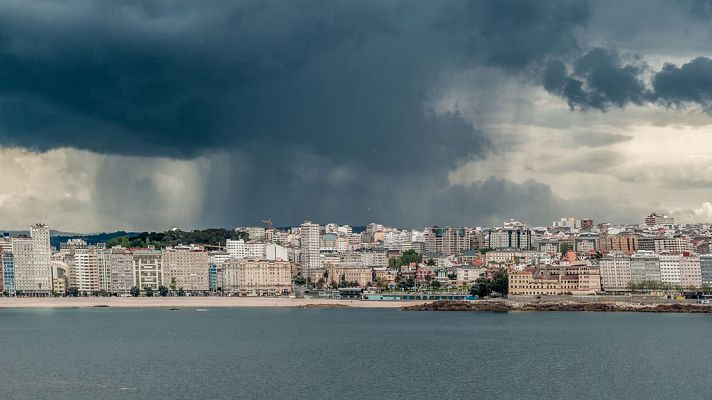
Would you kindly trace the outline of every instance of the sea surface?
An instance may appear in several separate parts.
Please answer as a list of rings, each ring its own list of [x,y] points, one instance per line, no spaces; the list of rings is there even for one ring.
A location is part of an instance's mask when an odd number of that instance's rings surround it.
[[[328,309],[234,308],[195,310],[97,308],[93,309],[0,309],[0,399],[463,399],[712,399],[712,315],[688,314],[589,313],[512,313],[408,312],[391,309]]]

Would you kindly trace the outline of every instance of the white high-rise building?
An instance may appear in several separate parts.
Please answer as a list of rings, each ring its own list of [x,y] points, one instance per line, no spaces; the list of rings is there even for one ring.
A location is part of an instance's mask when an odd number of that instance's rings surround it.
[[[78,289],[80,293],[85,292],[89,293],[99,291],[99,259],[96,250],[92,250],[74,254],[73,259],[69,264],[70,270],[69,288],[73,287]]]
[[[249,242],[245,244],[245,258],[252,259],[260,260],[265,258],[265,242]]]
[[[673,285],[678,285],[681,283],[680,272],[680,268],[682,256],[679,254],[659,254],[660,268],[660,272],[661,282],[666,283]]]
[[[306,221],[301,225],[300,234],[301,264],[301,268],[306,271],[316,269],[320,267],[319,246],[320,248],[320,226],[309,221]]]
[[[410,234],[406,231],[391,230],[384,234],[384,238],[383,247],[390,250],[403,250],[404,244],[410,242]]]
[[[611,255],[603,257],[600,261],[600,272],[603,290],[612,291],[620,291],[629,290],[629,285],[631,281],[631,262],[630,257],[625,256],[622,252],[616,252]]]
[[[111,250],[100,249],[97,250],[98,266],[98,286],[99,290],[103,290],[107,292],[111,292],[111,271],[112,267],[111,262]]]
[[[50,239],[50,230],[48,226],[43,224],[37,224],[30,228],[30,238],[12,238],[12,251],[14,258],[15,289],[23,292],[27,294],[32,294],[49,295],[52,290],[52,273]]]
[[[265,247],[265,259],[270,260],[289,261],[288,249],[282,246],[275,244],[267,244]]]
[[[241,239],[237,240],[227,239],[226,244],[226,250],[230,256],[230,258],[239,259],[244,259],[246,256],[246,249],[244,240]]]
[[[234,240],[228,239],[226,242],[226,250],[230,257],[238,260],[245,259],[264,259],[265,257],[266,246],[264,242],[244,242],[242,239],[238,240]]]

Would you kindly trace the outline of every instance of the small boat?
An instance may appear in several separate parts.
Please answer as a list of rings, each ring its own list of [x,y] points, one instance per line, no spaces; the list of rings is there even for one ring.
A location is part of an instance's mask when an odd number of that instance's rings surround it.
[[[179,308],[169,308],[168,310],[172,311],[181,310]]]
[[[197,311],[207,311],[207,309],[201,308],[197,309],[195,310]]]

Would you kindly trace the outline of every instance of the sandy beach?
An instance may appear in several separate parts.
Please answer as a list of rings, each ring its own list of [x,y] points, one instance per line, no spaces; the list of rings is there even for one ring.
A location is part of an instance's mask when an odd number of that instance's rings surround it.
[[[354,300],[310,299],[253,297],[150,297],[134,298],[130,297],[68,297],[64,298],[0,298],[0,308],[50,308],[103,307],[101,306],[128,308],[168,307],[183,308],[240,307],[343,307],[366,308],[398,308],[426,303],[423,301],[376,301]]]

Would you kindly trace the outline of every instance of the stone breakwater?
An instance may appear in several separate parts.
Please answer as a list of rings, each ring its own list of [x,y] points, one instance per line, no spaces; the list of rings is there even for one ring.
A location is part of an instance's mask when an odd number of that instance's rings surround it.
[[[477,301],[473,302],[461,301],[437,301],[428,303],[402,307],[403,311],[461,311],[486,312],[546,311],[577,311],[600,312],[646,312],[669,313],[712,313],[712,305],[704,304],[675,303],[651,304],[621,303],[578,303],[574,302],[544,303],[530,303],[499,301]]]

